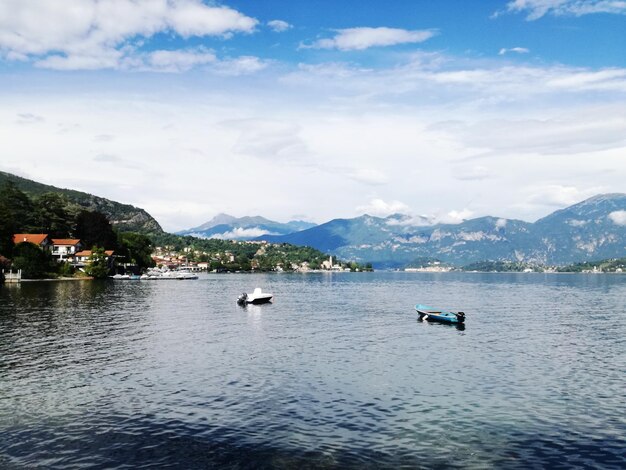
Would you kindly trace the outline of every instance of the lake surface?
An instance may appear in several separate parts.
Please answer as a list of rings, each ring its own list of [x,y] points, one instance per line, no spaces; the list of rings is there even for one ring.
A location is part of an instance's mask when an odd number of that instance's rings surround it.
[[[125,281],[33,283],[0,287],[0,467],[7,468],[360,468],[626,468],[626,275],[383,273],[258,274],[205,275],[196,281]],[[413,306],[416,302],[466,311],[466,328],[418,322]],[[236,296],[257,286],[276,295],[274,304],[242,307],[235,304]]]

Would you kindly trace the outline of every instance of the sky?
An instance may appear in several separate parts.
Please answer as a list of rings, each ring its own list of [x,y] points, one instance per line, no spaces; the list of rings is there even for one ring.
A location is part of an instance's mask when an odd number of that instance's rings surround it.
[[[219,213],[263,216],[280,221],[299,219],[320,223],[336,218],[402,213],[450,223],[486,215],[531,221],[599,193],[626,192],[626,1],[620,0],[357,0],[224,0],[0,0],[0,170],[52,185],[85,191],[146,209],[169,232],[197,226]]]

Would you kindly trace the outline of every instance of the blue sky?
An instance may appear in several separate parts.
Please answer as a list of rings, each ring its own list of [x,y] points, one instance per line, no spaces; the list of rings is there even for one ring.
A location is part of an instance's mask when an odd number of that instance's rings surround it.
[[[260,214],[279,220],[302,218],[320,222],[336,217],[402,212],[450,222],[486,214],[531,220],[600,192],[626,192],[626,2],[619,0],[488,0],[305,1],[97,0],[66,0],[62,10],[54,0],[3,0],[0,4],[0,169],[48,183],[83,190],[146,208],[170,231],[198,225],[221,211],[240,216]]]
[[[531,10],[503,13],[494,18],[494,13],[506,11],[506,2],[489,0],[474,1],[460,0],[396,0],[392,2],[315,0],[306,2],[274,1],[252,2],[248,1],[230,2],[232,6],[266,22],[277,16],[295,26],[280,38],[268,32],[259,36],[240,37],[238,47],[253,55],[263,55],[291,62],[337,59],[344,60],[337,52],[297,50],[298,43],[311,43],[315,38],[332,36],[333,30],[361,26],[377,27],[381,25],[409,30],[434,29],[440,33],[420,46],[423,50],[442,51],[455,55],[481,57],[495,57],[502,48],[524,47],[530,49],[533,59],[583,66],[624,66],[626,62],[625,46],[626,38],[624,16],[606,13],[580,16],[548,14],[532,22],[526,19]],[[388,51],[372,50],[351,55],[351,59],[367,64],[388,60]],[[400,50],[410,50],[414,45],[399,45]]]

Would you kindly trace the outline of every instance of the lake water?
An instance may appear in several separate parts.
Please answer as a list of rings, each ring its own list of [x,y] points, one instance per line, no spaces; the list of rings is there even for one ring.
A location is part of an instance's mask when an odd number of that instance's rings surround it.
[[[34,283],[0,287],[0,468],[238,468],[626,468],[626,275],[460,274],[380,273],[205,275],[196,281],[122,281]],[[466,311],[466,328],[418,322],[413,306],[416,302]],[[236,296],[257,286],[276,295],[274,304],[242,307],[235,304]]]

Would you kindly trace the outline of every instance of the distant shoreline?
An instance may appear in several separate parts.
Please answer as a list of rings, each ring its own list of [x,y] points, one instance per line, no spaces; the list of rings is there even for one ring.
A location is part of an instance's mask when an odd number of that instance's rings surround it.
[[[436,271],[410,271],[401,270],[392,272],[402,272],[414,274],[446,274],[453,273],[476,274],[522,274],[526,275],[539,274],[574,274],[597,275],[607,274],[614,275],[624,275],[626,272],[587,272],[565,271],[549,271],[541,272],[535,271],[531,272],[511,271]]]

